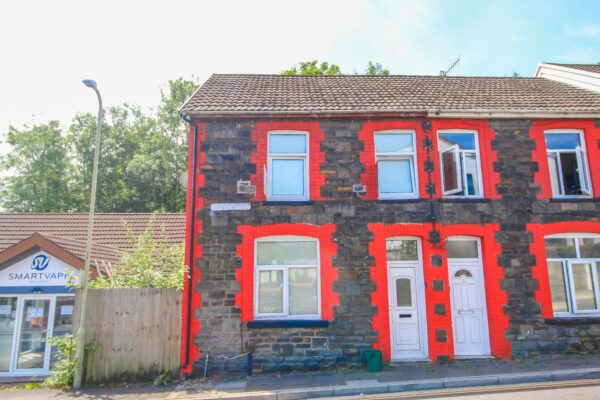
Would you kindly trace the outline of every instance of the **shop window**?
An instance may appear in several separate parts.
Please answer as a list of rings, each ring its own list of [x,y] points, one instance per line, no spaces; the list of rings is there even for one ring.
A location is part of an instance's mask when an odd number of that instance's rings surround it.
[[[255,318],[290,319],[315,319],[320,317],[319,242],[313,238],[295,236],[282,236],[256,239],[255,282]]]
[[[581,132],[551,131],[546,131],[544,136],[546,145],[550,177],[553,197],[574,196],[590,196],[592,192],[584,141]]]
[[[600,290],[597,277],[600,273],[600,235],[588,235],[579,234],[575,235],[564,235],[547,237],[545,241],[548,271],[554,315],[561,316],[595,314],[600,313]]]
[[[414,198],[418,197],[418,184],[415,169],[416,162],[415,139],[415,133],[412,131],[383,131],[375,133],[375,157],[377,165],[379,199],[386,199]]]
[[[308,166],[309,162],[308,141],[308,133],[295,131],[273,131],[268,133],[268,162],[264,172],[264,181],[265,195],[268,200],[285,201],[305,201],[309,199],[309,181]]]
[[[482,197],[482,178],[479,151],[476,132],[463,132],[447,131],[438,133],[438,145],[441,169],[442,191],[444,196],[463,197]]]

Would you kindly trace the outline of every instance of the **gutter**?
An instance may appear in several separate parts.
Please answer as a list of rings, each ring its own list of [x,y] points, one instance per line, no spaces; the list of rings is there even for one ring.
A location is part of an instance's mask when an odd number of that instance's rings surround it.
[[[188,246],[189,246],[188,273],[188,282],[187,299],[184,299],[187,303],[186,327],[185,360],[182,369],[188,369],[190,365],[191,335],[192,302],[193,288],[194,262],[195,226],[195,217],[197,190],[196,184],[197,170],[198,131],[198,126],[189,116],[184,114],[182,118],[184,121],[194,128],[193,142],[192,169],[192,185],[188,190],[192,189],[191,198],[191,211],[189,231],[190,235]]]
[[[265,112],[249,111],[206,111],[198,112],[190,111],[189,115],[199,118],[229,118],[233,119],[246,118],[353,118],[372,119],[395,118],[454,118],[487,119],[495,118],[516,119],[597,119],[600,115],[600,111],[589,110],[577,112],[526,110],[521,111],[507,110],[476,109],[470,110],[452,110],[446,109],[440,112],[433,110],[412,110],[400,112],[374,111],[356,111],[346,110],[342,111],[326,110],[315,112],[302,112],[286,111],[282,112],[272,111]]]

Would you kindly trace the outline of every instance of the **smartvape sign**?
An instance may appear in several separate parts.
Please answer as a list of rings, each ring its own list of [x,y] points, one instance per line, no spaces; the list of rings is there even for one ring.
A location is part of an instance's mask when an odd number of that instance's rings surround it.
[[[34,255],[18,261],[0,271],[0,286],[65,286],[67,283],[67,279],[70,273],[77,274],[77,270],[60,260],[44,252],[39,252]]]

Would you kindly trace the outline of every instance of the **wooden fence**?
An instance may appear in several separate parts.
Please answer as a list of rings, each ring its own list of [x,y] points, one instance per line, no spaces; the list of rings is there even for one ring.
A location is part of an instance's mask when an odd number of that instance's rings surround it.
[[[90,289],[88,293],[88,301],[86,323],[86,343],[92,343],[94,349],[87,352],[85,367],[85,383],[91,383],[151,380],[163,372],[176,377],[179,371],[181,324],[181,292],[173,289],[145,289]],[[81,293],[78,289],[76,300],[75,311],[78,316]],[[77,326],[74,326],[74,333],[77,333]]]

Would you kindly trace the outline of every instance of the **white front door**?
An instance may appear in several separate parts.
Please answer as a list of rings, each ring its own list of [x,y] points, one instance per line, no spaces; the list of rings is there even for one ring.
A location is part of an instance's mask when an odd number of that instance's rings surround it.
[[[488,327],[482,268],[480,260],[457,260],[449,259],[448,263],[449,267],[452,315],[455,356],[486,356],[490,355]]]
[[[427,357],[424,321],[425,311],[419,306],[422,301],[422,283],[417,274],[417,266],[407,266],[397,267],[390,263],[389,270],[389,278],[391,337],[391,360],[423,359]]]

